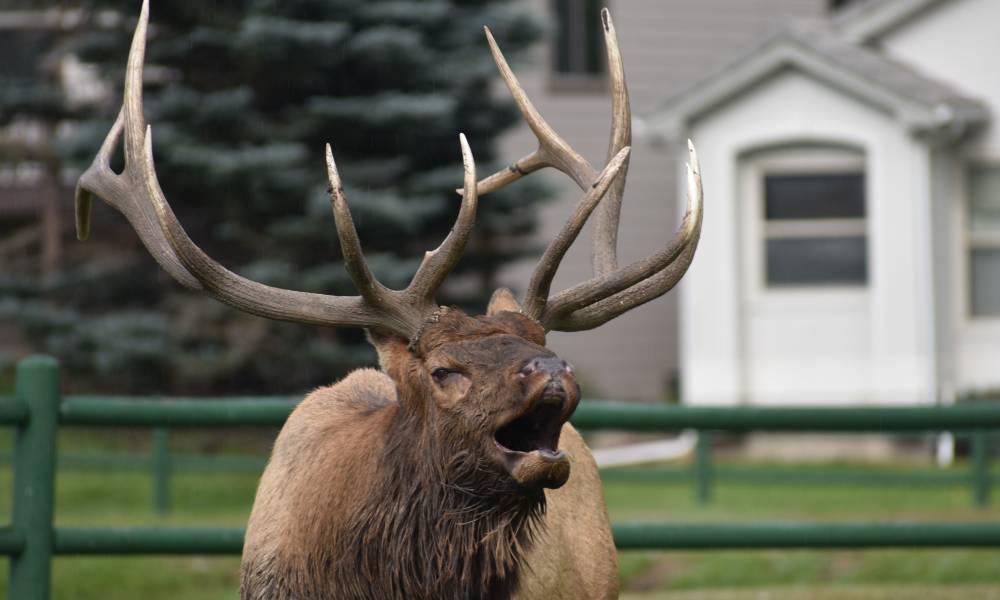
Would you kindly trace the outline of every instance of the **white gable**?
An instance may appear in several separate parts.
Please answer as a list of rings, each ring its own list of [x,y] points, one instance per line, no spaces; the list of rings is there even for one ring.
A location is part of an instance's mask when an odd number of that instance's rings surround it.
[[[904,61],[930,77],[937,78],[969,93],[987,104],[994,116],[1000,113],[1000,0],[952,0],[940,3],[882,35],[875,42],[890,55]],[[1000,156],[1000,130],[994,123],[977,141],[975,151]]]
[[[757,403],[921,402],[933,399],[931,274],[923,266],[930,262],[928,234],[929,149],[888,113],[800,70],[789,69],[759,83],[739,98],[691,123],[689,132],[700,150],[705,177],[706,215],[698,256],[682,287],[682,354],[685,401],[695,403],[729,403],[741,400]],[[849,146],[861,155],[866,178],[869,284],[853,289],[812,288],[786,291],[761,288],[761,268],[752,261],[761,244],[753,225],[760,208],[751,206],[757,184],[747,181],[748,154],[758,150],[816,145]]]

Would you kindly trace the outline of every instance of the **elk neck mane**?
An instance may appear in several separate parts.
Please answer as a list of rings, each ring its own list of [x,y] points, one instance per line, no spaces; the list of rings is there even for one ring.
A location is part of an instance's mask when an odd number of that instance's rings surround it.
[[[417,413],[407,408],[421,404],[402,401],[381,408],[395,413],[388,419],[384,450],[378,460],[372,493],[376,496],[346,514],[330,556],[337,557],[329,567],[338,572],[327,580],[339,582],[338,596],[351,597],[412,598],[509,598],[516,589],[524,555],[530,547],[544,515],[545,499],[543,491],[527,492],[508,477],[497,477],[496,467],[457,433],[433,421],[433,413]]]

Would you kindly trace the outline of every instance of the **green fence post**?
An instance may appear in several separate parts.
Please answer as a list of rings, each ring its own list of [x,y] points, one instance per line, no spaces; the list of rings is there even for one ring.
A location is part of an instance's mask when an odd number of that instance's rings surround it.
[[[705,505],[711,502],[712,496],[713,473],[712,462],[712,436],[710,432],[706,431],[699,431],[696,444],[695,466],[696,492],[698,504]]]
[[[156,513],[161,515],[166,514],[169,510],[171,466],[169,452],[169,430],[161,427],[152,430],[152,454],[153,488],[154,509]]]
[[[989,504],[991,488],[990,471],[990,452],[988,435],[986,431],[975,431],[972,435],[972,460],[973,464],[972,479],[975,506],[984,507]]]
[[[57,360],[44,356],[31,356],[22,361],[17,365],[16,392],[17,400],[28,405],[30,416],[28,422],[17,428],[13,460],[14,488],[12,518],[12,527],[25,537],[24,551],[10,559],[9,597],[21,600],[48,600],[50,593],[50,581],[53,544],[54,487],[56,459],[56,439],[59,403],[59,369]]]

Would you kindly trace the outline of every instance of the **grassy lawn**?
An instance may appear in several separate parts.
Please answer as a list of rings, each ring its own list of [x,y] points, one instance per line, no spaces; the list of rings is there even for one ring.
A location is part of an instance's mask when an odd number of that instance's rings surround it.
[[[949,585],[902,585],[863,586],[840,586],[817,587],[813,586],[790,586],[778,588],[756,589],[743,588],[718,590],[681,591],[647,593],[625,593],[619,597],[623,600],[802,600],[897,600],[901,598],[944,600],[991,600],[1000,599],[1000,589],[993,585],[962,585],[957,587]]]
[[[624,599],[641,600],[668,598],[685,600],[755,598],[782,600],[794,598],[826,599],[953,598],[1000,598],[1000,551],[923,549],[878,551],[761,551],[624,552],[620,554]],[[685,522],[714,522],[796,520],[883,520],[992,521],[1000,520],[1000,508],[973,509],[968,487],[851,486],[719,484],[712,505],[698,506],[689,484],[608,483],[606,493],[612,520],[658,519]],[[83,526],[108,525],[194,525],[239,526],[245,523],[256,484],[256,476],[245,474],[180,474],[173,476],[171,516],[158,518],[151,510],[152,494],[150,478],[143,473],[104,470],[60,471],[57,483],[57,524]],[[70,600],[175,600],[216,600],[237,598],[237,557],[154,557],[148,558],[82,557],[56,559],[54,569],[54,598]],[[107,436],[97,442],[80,433],[60,439],[62,449],[107,447]],[[140,434],[116,434],[112,445],[141,451],[145,442]],[[0,515],[9,520],[9,492],[0,493]],[[10,469],[0,467],[0,489],[10,490]],[[7,572],[0,569],[0,590],[5,590]]]

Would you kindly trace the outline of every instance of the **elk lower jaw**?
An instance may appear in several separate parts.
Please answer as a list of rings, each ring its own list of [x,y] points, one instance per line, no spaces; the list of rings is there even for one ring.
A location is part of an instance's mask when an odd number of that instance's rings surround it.
[[[568,457],[558,447],[560,432],[567,419],[562,410],[565,403],[565,393],[560,390],[558,392],[546,393],[525,412],[506,423],[495,432],[494,439],[501,463],[515,481],[525,488],[537,489],[541,487],[555,489],[565,484],[569,477],[570,467]]]

